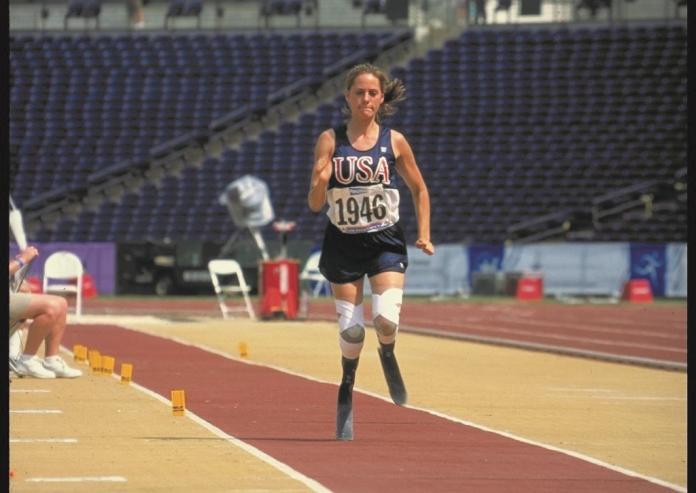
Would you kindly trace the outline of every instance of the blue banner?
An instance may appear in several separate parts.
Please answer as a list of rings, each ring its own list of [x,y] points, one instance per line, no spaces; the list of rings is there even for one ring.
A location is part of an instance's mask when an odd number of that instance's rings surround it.
[[[630,266],[631,270],[630,275],[630,279],[646,279],[650,282],[652,290],[654,296],[664,296],[665,290],[666,254],[665,244],[630,243]]]
[[[479,244],[469,246],[469,269],[468,276],[471,285],[471,276],[475,273],[486,273],[502,271],[504,248],[503,244]]]

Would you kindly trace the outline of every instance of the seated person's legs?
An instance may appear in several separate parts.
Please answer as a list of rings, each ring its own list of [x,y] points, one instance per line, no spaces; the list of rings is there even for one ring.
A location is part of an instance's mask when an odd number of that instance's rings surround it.
[[[10,298],[10,323],[14,320],[32,319],[29,329],[23,353],[16,363],[19,375],[33,376],[41,378],[67,377],[72,378],[80,376],[82,371],[68,367],[59,355],[60,344],[65,328],[67,313],[67,301],[59,296],[43,294],[11,293]],[[43,362],[37,355],[37,351],[45,340],[45,358]]]

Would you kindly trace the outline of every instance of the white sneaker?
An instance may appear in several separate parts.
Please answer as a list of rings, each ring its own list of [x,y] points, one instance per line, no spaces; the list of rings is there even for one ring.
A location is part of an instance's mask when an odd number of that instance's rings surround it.
[[[44,367],[40,358],[34,355],[32,358],[25,360],[22,356],[14,361],[15,365],[14,371],[21,376],[27,376],[36,378],[51,379],[56,377],[56,374],[52,371]]]
[[[16,329],[9,338],[9,355],[12,360],[19,358],[21,356],[23,348],[22,339],[22,329]]]
[[[54,373],[57,378],[75,378],[82,375],[82,371],[68,366],[62,358],[56,355],[45,359],[43,362],[43,367],[48,370]]]
[[[9,371],[18,375],[19,375],[19,373],[17,367],[17,358],[13,358],[11,355],[9,358]]]

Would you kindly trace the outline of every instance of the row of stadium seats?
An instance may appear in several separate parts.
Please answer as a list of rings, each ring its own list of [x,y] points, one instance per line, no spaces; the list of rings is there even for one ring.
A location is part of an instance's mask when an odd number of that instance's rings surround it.
[[[151,35],[90,37],[80,36],[12,36],[10,45],[11,91],[10,140],[35,175],[47,173],[54,177],[50,183],[20,179],[27,166],[22,166],[15,198],[21,203],[56,186],[69,186],[84,183],[85,174],[125,159],[140,159],[146,157],[150,148],[192,130],[206,127],[212,121],[244,104],[263,106],[269,94],[304,77],[311,77],[321,68],[353,53],[358,49],[370,49],[390,36],[391,32],[339,33],[266,35],[190,36]],[[223,45],[253,56],[236,57],[215,51]],[[79,60],[84,66],[79,69],[67,65],[69,60]],[[197,49],[176,51],[186,45],[189,40]],[[198,60],[214,60],[215,63],[197,66]],[[57,159],[61,167],[61,173],[54,173]],[[96,56],[84,58],[86,52]],[[144,44],[148,39],[152,46]]]
[[[686,163],[686,32],[683,25],[672,26],[565,29],[470,30],[392,73],[405,81],[409,97],[387,123],[402,131],[411,142],[432,195],[433,237],[437,242],[502,242],[510,225],[560,209],[588,208],[594,196],[644,180],[669,179]],[[19,150],[20,170],[15,179],[16,196],[25,198],[57,186],[82,183],[95,168],[147,153],[153,145],[209,123],[237,101],[259,100],[275,89],[313,71],[303,58],[324,59],[375,43],[374,33],[346,34],[256,35],[250,39],[232,35],[192,36],[189,48],[177,36],[143,51],[152,65],[143,63],[137,52],[122,52],[141,37],[65,38],[46,49],[61,62],[43,66],[32,61],[32,54],[44,50],[44,39],[11,39],[12,88],[11,141]],[[170,177],[124,196],[119,203],[107,203],[40,233],[40,240],[97,241],[194,238],[224,241],[234,228],[225,208],[216,199],[227,183],[247,173],[267,181],[277,216],[298,222],[294,238],[319,241],[326,219],[307,210],[305,197],[314,140],[324,128],[342,123],[341,96],[315,110],[222,154],[221,158],[208,158],[200,170],[185,169],[180,178]],[[607,241],[685,241],[683,210],[649,220],[612,223],[596,236]],[[246,50],[286,59],[295,72],[270,70],[269,63],[240,54]],[[402,185],[405,230],[412,238],[416,227],[406,189]],[[83,63],[75,76],[66,73],[66,60],[78,60],[78,53],[90,53],[95,65]],[[232,64],[239,68],[237,74],[226,70]]]

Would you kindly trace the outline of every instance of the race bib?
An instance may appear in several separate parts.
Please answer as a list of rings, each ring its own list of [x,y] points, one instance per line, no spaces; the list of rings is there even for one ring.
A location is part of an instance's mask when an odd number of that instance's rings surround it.
[[[339,188],[331,188],[327,194],[329,206],[327,214],[332,224],[344,233],[352,234],[378,231],[393,225],[399,220],[399,193],[398,189],[385,188],[380,184],[371,186]]]

